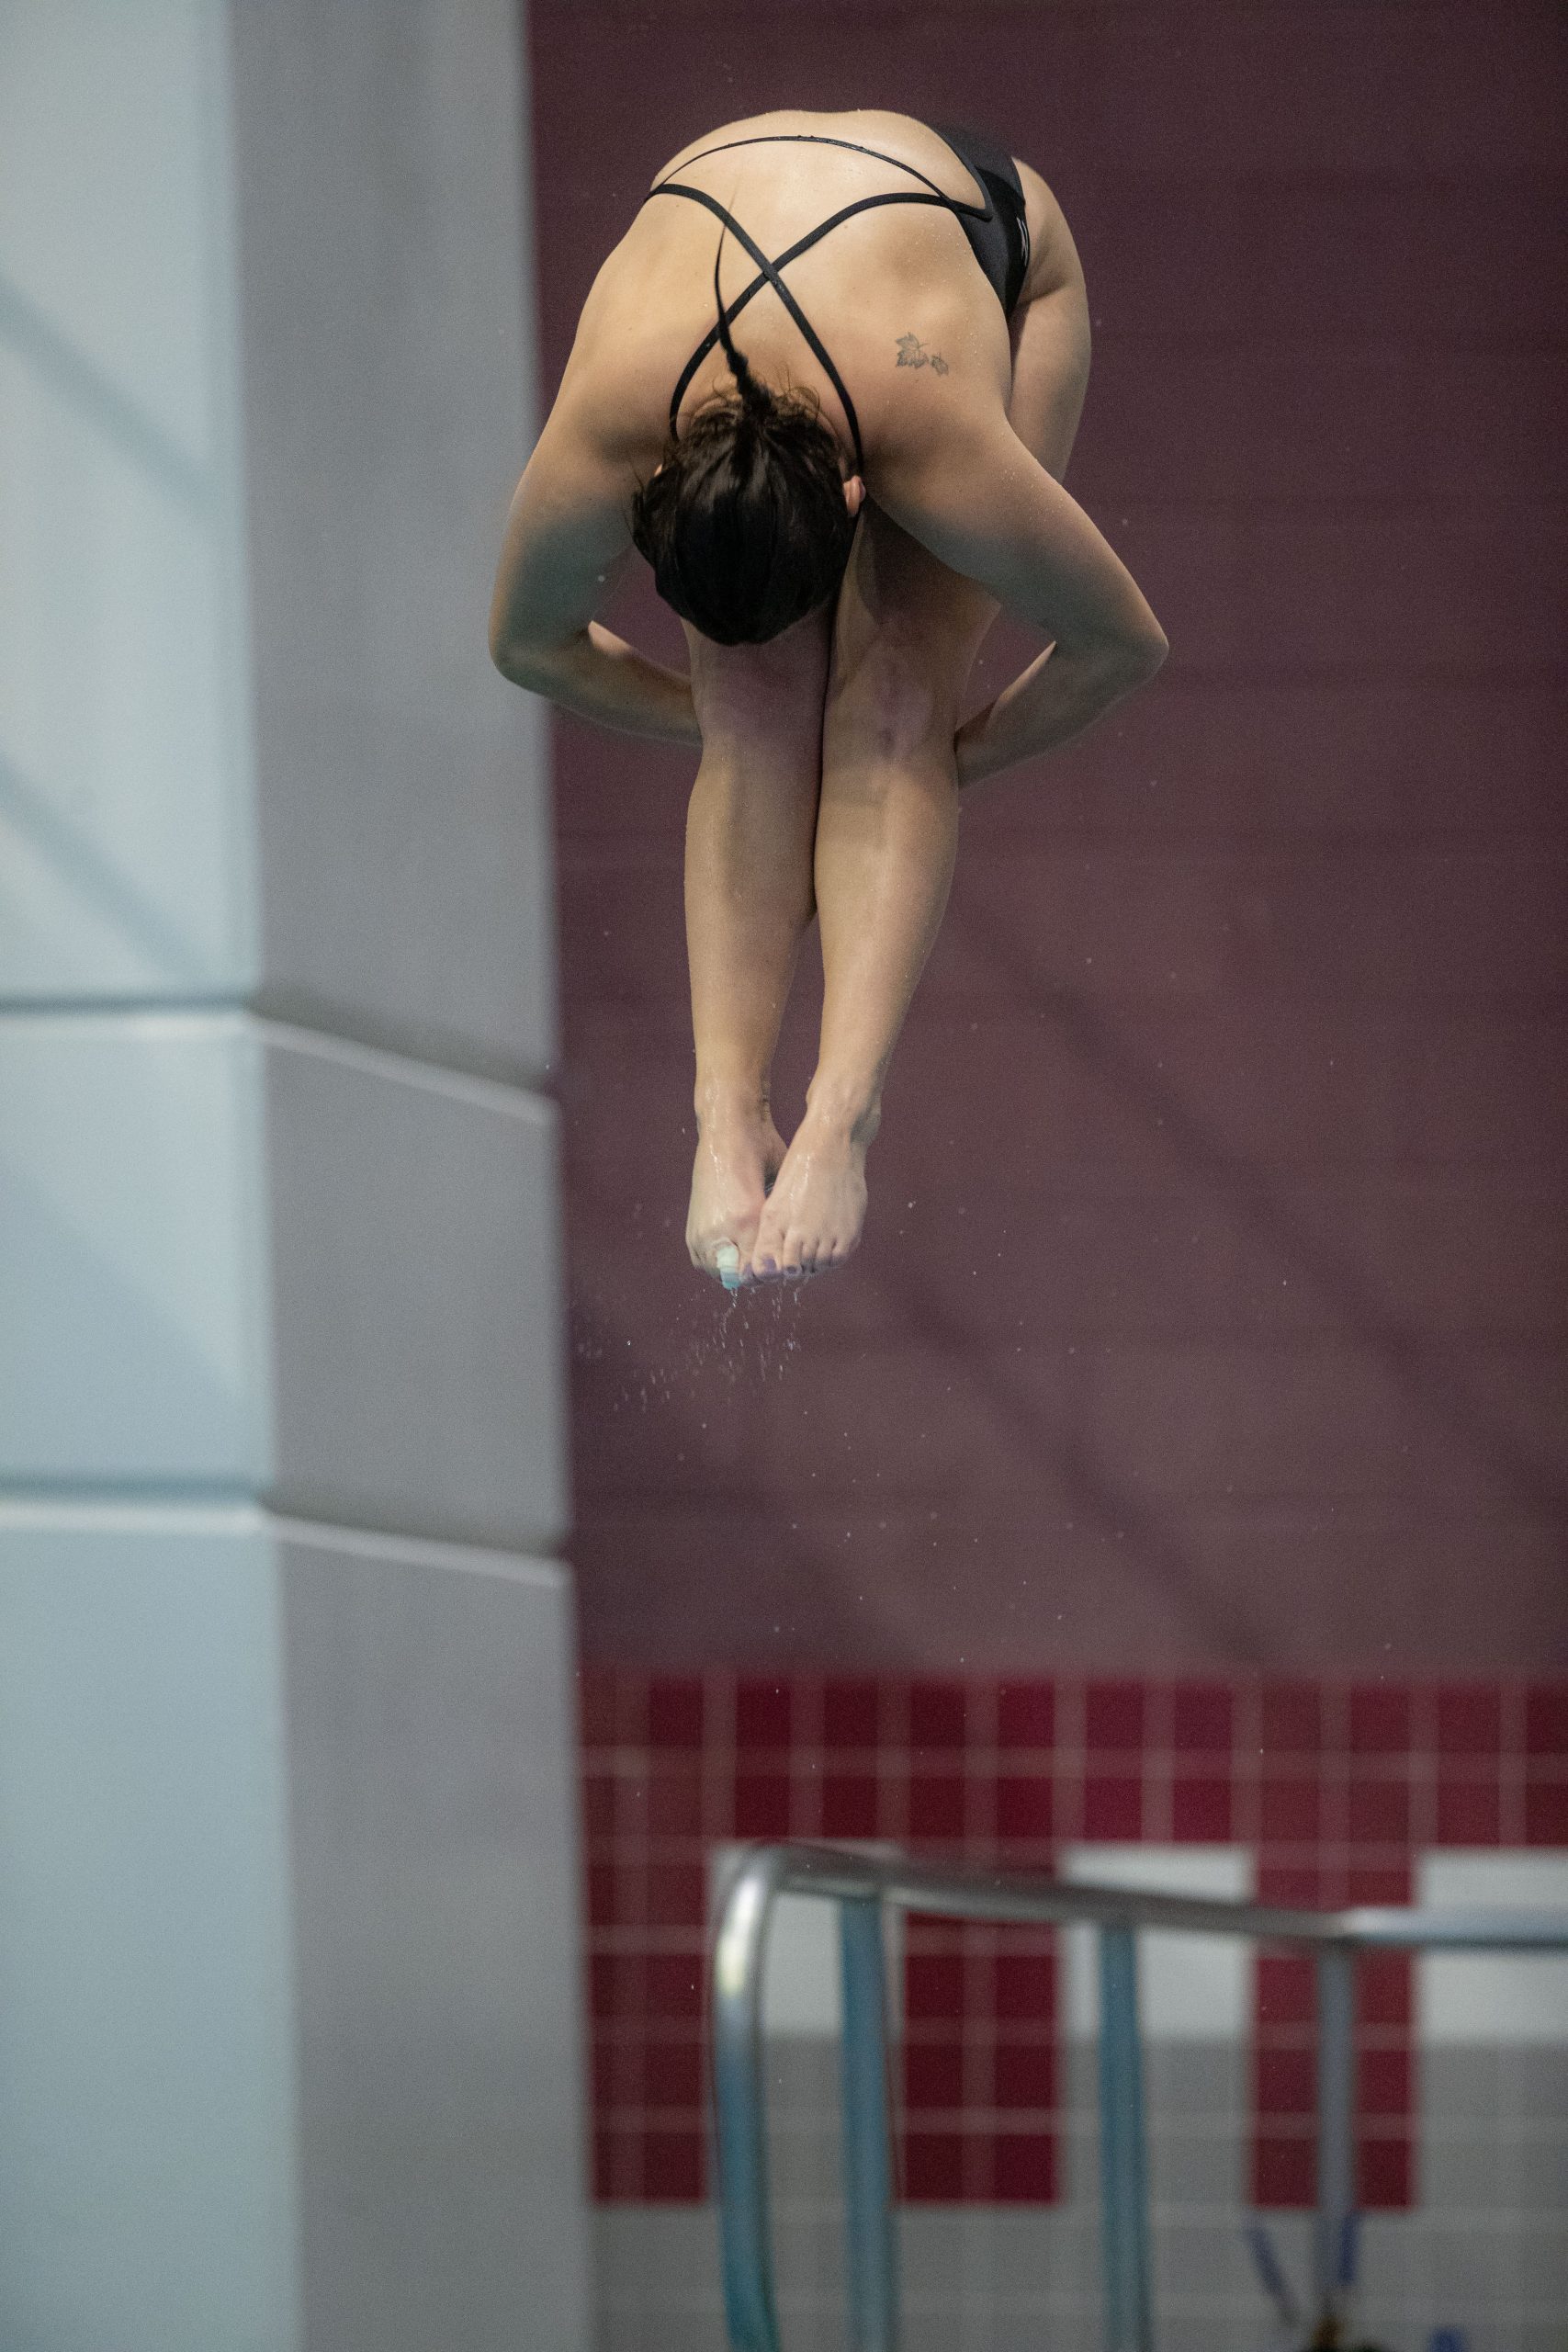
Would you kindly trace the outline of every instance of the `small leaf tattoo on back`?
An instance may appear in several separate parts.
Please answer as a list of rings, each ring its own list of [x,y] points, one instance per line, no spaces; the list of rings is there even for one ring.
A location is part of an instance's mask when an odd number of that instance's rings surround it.
[[[945,375],[949,370],[949,364],[942,356],[926,350],[918,335],[908,334],[897,339],[897,355],[896,366],[919,368],[930,365],[938,375]]]

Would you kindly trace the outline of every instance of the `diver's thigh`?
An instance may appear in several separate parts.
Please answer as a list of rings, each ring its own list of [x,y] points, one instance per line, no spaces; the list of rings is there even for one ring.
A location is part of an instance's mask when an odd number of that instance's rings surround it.
[[[1081,284],[1066,284],[1020,306],[1011,322],[1012,378],[1008,417],[1016,435],[1055,480],[1064,481],[1087,394],[1090,358],[1090,333],[1087,296]]]
[[[1014,158],[1025,193],[1031,234],[1031,262],[1021,298],[1010,324],[1013,372],[1008,415],[1016,435],[1055,479],[1063,481],[1084,403],[1090,366],[1090,320],[1082,265],[1061,208],[1041,175],[1019,158]]]
[[[981,585],[951,570],[868,500],[863,508],[838,601],[827,694],[825,757],[872,730],[879,741],[912,744],[930,732],[953,731],[974,660],[1000,606]]]

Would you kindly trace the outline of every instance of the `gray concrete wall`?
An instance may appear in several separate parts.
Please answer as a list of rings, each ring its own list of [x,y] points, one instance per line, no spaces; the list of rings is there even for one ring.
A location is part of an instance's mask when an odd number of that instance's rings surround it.
[[[0,2339],[10,2352],[337,2352],[572,2346],[585,2324],[580,2053],[554,1105],[538,1088],[555,1040],[547,784],[536,717],[488,666],[484,615],[502,514],[533,430],[533,330],[517,25],[502,0],[0,0]]]

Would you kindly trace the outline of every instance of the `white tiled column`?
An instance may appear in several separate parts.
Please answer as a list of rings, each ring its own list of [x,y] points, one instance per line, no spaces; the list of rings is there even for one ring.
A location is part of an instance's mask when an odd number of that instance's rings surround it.
[[[0,0],[0,2342],[35,2352],[568,2351],[586,2339],[581,2119],[554,1108],[539,1084],[554,1046],[547,787],[537,722],[487,663],[484,616],[502,512],[530,440],[533,358],[521,53],[511,0]]]

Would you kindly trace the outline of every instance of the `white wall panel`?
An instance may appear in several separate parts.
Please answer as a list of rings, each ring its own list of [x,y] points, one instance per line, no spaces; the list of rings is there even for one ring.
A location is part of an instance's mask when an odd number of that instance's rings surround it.
[[[421,7],[321,6],[320,0],[270,0],[235,9],[238,180],[261,825],[265,1010],[501,1075],[536,1077],[553,1051],[555,1028],[548,782],[542,708],[502,681],[488,660],[488,605],[503,515],[533,435],[532,284],[518,186],[519,135],[526,120],[511,0],[428,0]]]
[[[0,0],[0,997],[167,996],[243,991],[253,973],[250,763],[223,13],[200,0],[150,0],[139,6]]]
[[[263,1193],[255,1057],[241,1017],[163,1012],[127,1017],[0,1015],[0,1475],[29,1484],[76,1480],[93,1486],[235,1485],[264,1477],[270,1456]]]
[[[278,1610],[260,1514],[243,1510],[202,1513],[46,1510],[0,1503],[0,2345],[35,2352],[302,2352],[295,2179],[293,1973]]]
[[[1568,1957],[1481,1954],[1423,1957],[1417,1962],[1418,2014],[1422,2046],[1455,2045],[1478,2048],[1537,2044],[1568,2045]],[[1451,1849],[1426,1853],[1418,1867],[1416,1900],[1434,1908],[1551,1911],[1568,1916],[1568,1855],[1540,1850]]]
[[[277,1408],[272,1496],[283,1509],[443,1535],[551,1546],[559,1541],[569,1514],[560,1384],[563,1371],[554,1105],[536,1096],[300,1032],[267,1027],[265,1036]]]
[[[554,1046],[548,805],[540,717],[488,664],[485,609],[505,504],[527,453],[533,368],[525,106],[513,0],[0,0],[0,2346],[49,2352],[571,2352],[587,2333],[568,1594],[548,1551],[566,1522],[554,1105],[530,1091]]]
[[[305,2286],[310,2343],[336,2352],[423,2352],[446,2344],[546,2352],[571,2344],[586,2288],[576,1857],[570,1681],[572,1628],[569,1583],[558,1565],[285,1525],[280,1555],[289,1717],[299,1996]]]

